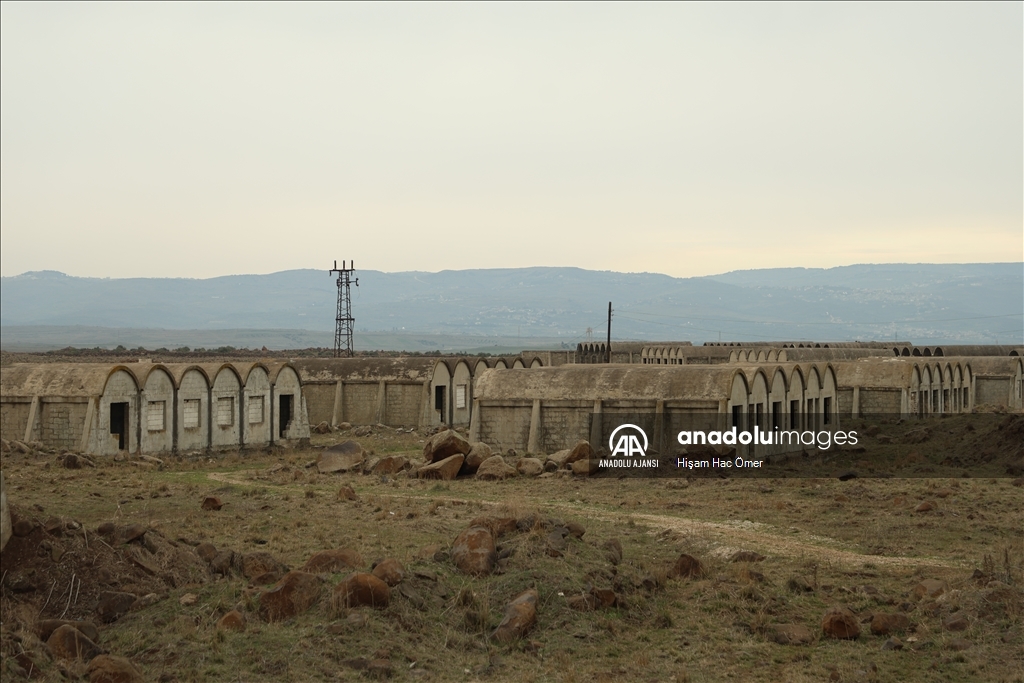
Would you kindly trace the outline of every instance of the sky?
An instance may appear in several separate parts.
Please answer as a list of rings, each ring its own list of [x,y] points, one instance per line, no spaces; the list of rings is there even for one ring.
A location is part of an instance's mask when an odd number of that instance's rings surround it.
[[[198,277],[331,267],[334,259],[381,271],[550,266],[694,276],[751,268],[905,262],[957,263],[1024,260],[1024,15],[1023,3],[623,4],[114,4],[0,4],[0,275],[45,269],[92,277]]]

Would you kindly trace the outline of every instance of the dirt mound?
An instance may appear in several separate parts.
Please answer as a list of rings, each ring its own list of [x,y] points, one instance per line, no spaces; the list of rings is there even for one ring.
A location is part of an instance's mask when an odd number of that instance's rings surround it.
[[[137,534],[138,530],[113,525],[114,532],[103,536],[69,518],[50,518],[42,521],[25,509],[12,506],[11,513],[23,535],[13,535],[3,552],[3,620],[6,625],[19,606],[30,606],[37,619],[57,618],[77,620],[94,620],[101,593],[112,591],[131,593],[138,597],[164,593],[170,588],[190,583],[202,583],[211,579],[207,567],[194,553],[191,547],[164,537],[158,529],[147,529],[132,541],[123,540]]]

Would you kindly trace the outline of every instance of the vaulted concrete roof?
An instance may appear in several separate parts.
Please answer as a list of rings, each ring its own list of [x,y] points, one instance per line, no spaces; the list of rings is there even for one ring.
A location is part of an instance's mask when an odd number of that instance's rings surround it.
[[[126,366],[114,366],[98,363],[42,363],[38,364],[18,363],[3,368],[0,372],[0,395],[7,397],[56,396],[69,397],[89,397],[101,395],[108,377],[118,369],[128,369]],[[129,370],[129,374],[135,375]]]
[[[714,400],[727,399],[731,391],[733,377],[739,370],[725,366],[648,366],[632,364],[602,364],[598,365],[568,365],[538,368],[526,371],[491,369],[484,372],[477,378],[475,396],[482,400],[522,399],[567,400],[624,399],[673,399]]]
[[[868,359],[846,362],[838,362],[832,363],[836,376],[837,384],[841,387],[886,388],[906,388],[911,385],[914,368],[916,364],[910,357],[898,357],[893,356],[882,358],[876,357]]]
[[[302,382],[371,381],[430,381],[434,367],[439,359],[435,357],[394,357],[392,358],[364,358],[298,359],[291,363],[298,373]]]

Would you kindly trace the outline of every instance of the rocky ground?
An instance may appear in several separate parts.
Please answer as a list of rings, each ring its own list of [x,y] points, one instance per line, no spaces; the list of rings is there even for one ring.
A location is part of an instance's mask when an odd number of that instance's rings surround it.
[[[2,462],[16,533],[3,553],[0,642],[3,680],[180,681],[228,680],[617,681],[1024,681],[1024,544],[1021,534],[1024,482],[1011,476],[968,477],[929,458],[943,438],[967,439],[964,425],[949,420],[916,447],[910,466],[932,468],[927,478],[623,479],[594,471],[588,446],[534,458],[490,451],[458,435],[367,427],[314,435],[311,448],[184,458],[109,460],[42,452],[30,444],[11,445]],[[905,443],[899,425],[884,434]],[[999,429],[1011,438],[1017,428],[1012,420]]]

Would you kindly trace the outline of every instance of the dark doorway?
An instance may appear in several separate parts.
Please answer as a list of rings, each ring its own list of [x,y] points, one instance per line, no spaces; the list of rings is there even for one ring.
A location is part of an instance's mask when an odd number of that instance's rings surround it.
[[[129,404],[126,402],[110,404],[110,435],[118,435],[118,450],[126,450],[126,445],[128,430],[129,418]]]
[[[285,438],[285,432],[290,426],[292,420],[293,408],[293,395],[286,395],[279,395],[279,438]]]
[[[446,387],[442,386],[435,386],[435,410],[440,412],[440,421],[443,423],[447,423],[445,416],[446,392]]]
[[[790,400],[790,410],[789,425],[790,429],[800,429],[799,415],[800,405],[800,400]]]

